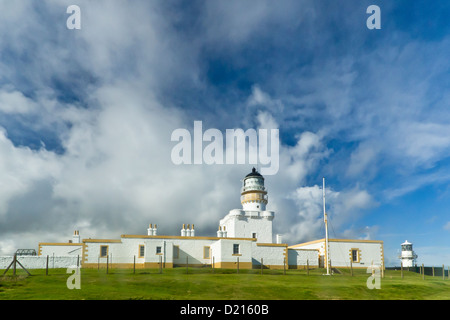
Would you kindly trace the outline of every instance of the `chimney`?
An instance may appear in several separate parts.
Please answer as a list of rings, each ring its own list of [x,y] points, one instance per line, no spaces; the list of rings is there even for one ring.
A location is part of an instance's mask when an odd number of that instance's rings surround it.
[[[194,224],[192,224],[191,235],[191,237],[194,237],[195,235]]]
[[[282,242],[282,235],[281,234],[277,234],[276,237],[276,242],[277,244],[281,244]]]
[[[75,230],[74,233],[72,240],[72,243],[80,243],[80,239],[79,232],[78,230]]]
[[[154,235],[153,232],[152,224],[149,224],[149,228],[147,229],[148,233],[149,236]]]
[[[155,223],[153,230],[153,235],[156,236],[157,234],[157,226]]]
[[[185,224],[183,224],[181,231],[181,236],[184,236],[182,237],[186,236]]]
[[[217,237],[223,237],[223,234],[221,226],[219,226],[219,228],[217,232]]]
[[[191,236],[190,224],[188,224],[187,227],[186,232],[186,236],[189,237]]]
[[[227,233],[226,228],[227,227],[223,226],[223,237],[227,237]]]

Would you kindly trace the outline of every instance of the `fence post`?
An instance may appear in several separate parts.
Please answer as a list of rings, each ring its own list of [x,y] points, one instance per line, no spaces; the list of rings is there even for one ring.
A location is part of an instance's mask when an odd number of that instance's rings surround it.
[[[186,256],[186,274],[188,274],[188,256]]]
[[[445,280],[445,272],[444,263],[442,266],[442,279]]]
[[[433,265],[432,268],[432,276],[435,277],[435,269]]]
[[[109,266],[109,255],[107,255],[106,268],[106,272],[108,275],[109,268],[108,270]]]
[[[46,261],[46,275],[48,275],[48,269],[49,257],[47,254]]]
[[[237,257],[237,272],[239,275],[239,257]]]
[[[17,256],[18,255],[14,254],[14,258],[13,262],[14,260],[13,267],[13,274],[15,277],[16,273],[16,268]]]
[[[422,264],[422,275],[423,281],[425,279],[424,270],[424,264]]]
[[[284,271],[284,275],[286,275],[286,259],[285,257],[283,261]]]
[[[306,267],[307,271],[307,275],[309,275],[309,259],[307,259],[307,263]]]
[[[352,262],[352,258],[350,258],[350,268],[351,276],[353,276],[353,271]]]
[[[212,260],[212,270],[214,274],[215,272],[215,259],[213,255]]]
[[[135,274],[136,259],[136,257],[134,254],[133,267],[133,274]]]
[[[160,259],[159,266],[160,268],[159,273],[162,274],[162,256],[159,256],[159,261]]]
[[[261,275],[263,275],[263,258],[261,258]]]
[[[77,255],[77,267],[79,267],[79,255]]]
[[[401,279],[403,279],[403,263],[401,260]]]

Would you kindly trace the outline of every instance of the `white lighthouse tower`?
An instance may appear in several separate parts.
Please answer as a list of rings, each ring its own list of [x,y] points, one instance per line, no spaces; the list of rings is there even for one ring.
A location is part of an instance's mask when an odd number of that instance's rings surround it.
[[[401,244],[401,254],[400,258],[402,262],[403,267],[412,267],[415,265],[415,261],[417,258],[417,256],[413,250],[412,245],[414,245],[406,240],[405,242]]]
[[[264,177],[253,168],[251,173],[246,176],[243,181],[243,185],[241,191],[241,203],[245,211],[265,211],[268,200],[267,193],[266,189],[264,185]]]
[[[241,190],[241,199],[242,209],[236,209],[232,210],[220,221],[218,235],[221,230],[227,230],[227,237],[256,238],[257,242],[268,243],[273,243],[272,227],[272,223],[275,213],[272,211],[267,211],[266,207],[268,200],[267,190],[264,185],[264,178],[254,167],[251,172],[245,176]]]

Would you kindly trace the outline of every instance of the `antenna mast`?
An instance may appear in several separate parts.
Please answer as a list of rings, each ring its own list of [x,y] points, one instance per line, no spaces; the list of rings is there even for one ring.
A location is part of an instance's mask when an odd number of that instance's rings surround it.
[[[328,233],[327,216],[325,206],[325,178],[323,178],[323,211],[324,215],[325,231],[326,236],[325,241],[325,257],[326,263],[327,275],[330,275],[329,270],[329,261],[328,257],[329,253],[328,238]]]

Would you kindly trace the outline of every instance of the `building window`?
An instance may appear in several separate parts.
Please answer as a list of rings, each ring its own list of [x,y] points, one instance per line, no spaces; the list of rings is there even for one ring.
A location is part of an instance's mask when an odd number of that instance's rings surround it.
[[[237,255],[241,253],[240,252],[239,244],[233,244],[233,255]]]
[[[203,258],[205,259],[209,259],[210,257],[210,247],[208,246],[204,246],[203,249]]]
[[[108,246],[100,246],[100,257],[106,257],[108,254]]]
[[[173,246],[173,257],[174,259],[178,259],[179,257],[179,246]]]
[[[139,245],[139,258],[140,258],[144,257],[145,253],[145,246],[143,245]]]
[[[360,258],[359,249],[356,248],[352,248],[351,251],[351,258],[352,262],[354,262],[358,263],[360,260]]]
[[[252,238],[255,238],[256,240],[257,236],[257,233],[253,232],[255,233],[252,233]]]
[[[162,250],[161,246],[157,246],[156,249],[156,254],[162,254]]]

